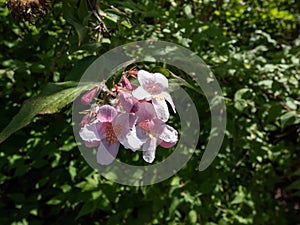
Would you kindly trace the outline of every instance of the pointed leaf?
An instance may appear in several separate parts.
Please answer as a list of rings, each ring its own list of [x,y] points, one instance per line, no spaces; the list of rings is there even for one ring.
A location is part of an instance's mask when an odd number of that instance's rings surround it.
[[[32,120],[37,114],[52,114],[57,112],[61,110],[65,106],[73,101],[75,97],[79,95],[82,91],[90,89],[90,84],[85,84],[81,86],[77,87],[78,83],[71,81],[70,82],[54,83],[49,83],[44,90],[37,96],[29,100],[25,101],[18,114],[14,116],[8,125],[4,128],[0,134],[0,144],[4,141],[11,135],[22,128],[29,124]]]

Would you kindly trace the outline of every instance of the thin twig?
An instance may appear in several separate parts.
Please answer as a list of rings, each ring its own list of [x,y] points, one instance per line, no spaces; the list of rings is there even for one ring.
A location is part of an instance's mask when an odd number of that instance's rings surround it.
[[[91,10],[93,14],[96,18],[98,20],[99,24],[104,31],[109,34],[109,32],[105,24],[101,18],[101,16],[99,14],[94,8],[90,1],[91,0],[88,0],[88,3]]]

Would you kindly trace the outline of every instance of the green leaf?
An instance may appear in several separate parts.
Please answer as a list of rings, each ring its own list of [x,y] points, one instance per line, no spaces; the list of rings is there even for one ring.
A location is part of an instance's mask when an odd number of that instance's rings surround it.
[[[95,200],[90,200],[88,201],[84,204],[79,212],[79,213],[76,218],[77,219],[83,216],[94,212],[98,210],[99,209],[106,211],[110,211],[111,210],[110,203],[106,197],[107,196],[102,196]]]
[[[190,223],[193,224],[195,224],[197,221],[197,212],[195,210],[191,210],[188,215]]]
[[[75,29],[78,36],[78,45],[80,46],[87,35],[88,31],[82,22],[84,22],[85,21],[80,21],[80,19],[85,20],[87,19],[82,17],[84,17],[84,11],[87,11],[84,9],[80,9],[78,13],[77,11],[77,15],[75,11],[77,10],[74,7],[74,5],[71,5],[65,1],[65,6],[63,11],[64,17],[68,23],[70,23]],[[79,12],[80,15],[78,15]],[[77,18],[80,17],[81,17],[81,18]]]
[[[81,21],[84,25],[88,20],[89,16],[90,17],[89,13],[90,15],[88,4],[86,0],[82,0],[81,2],[80,0],[80,4],[78,8],[78,13],[79,21]]]
[[[245,100],[241,99],[235,101],[234,106],[237,110],[242,111],[247,108],[247,102]]]
[[[295,189],[300,190],[300,180],[297,180],[294,182],[290,185],[289,185],[287,189]]]
[[[69,166],[69,173],[71,177],[71,178],[73,182],[75,178],[77,174],[77,172],[76,167],[74,167],[73,163],[74,165],[73,161],[72,161]]]
[[[281,120],[282,128],[285,128],[286,126],[294,124],[295,120],[296,122],[297,113],[294,111],[290,111],[285,113],[280,117]]]
[[[77,214],[76,220],[81,217],[88,214],[93,212],[96,211],[97,207],[97,202],[95,201],[89,201],[84,204],[79,212],[78,216]]]
[[[266,121],[267,123],[271,123],[275,122],[280,115],[282,107],[279,103],[275,102],[275,104],[274,102],[268,111],[268,113]]]
[[[132,25],[127,21],[122,18],[123,17],[125,16],[123,15],[118,15],[114,10],[113,12],[109,12],[105,13],[105,17],[106,19],[115,23],[121,22],[119,23],[127,28],[132,28]]]
[[[61,203],[61,200],[54,198],[51,199],[45,203],[48,205],[57,205]]]
[[[191,5],[188,5],[188,4],[184,6],[183,9],[184,12],[189,19],[192,19],[194,17],[192,13],[192,9]]]
[[[81,78],[83,74],[86,70],[93,62],[97,57],[93,56],[90,56],[86,57],[77,62],[76,63],[69,74],[65,77],[65,81],[80,81]]]
[[[296,105],[294,100],[293,99],[288,97],[286,100],[286,105],[293,110],[296,110],[297,109],[297,105]]]
[[[84,191],[88,191],[97,189],[99,185],[99,181],[94,177],[89,177],[85,179],[87,180],[85,181],[83,181],[77,184],[76,183],[76,187],[81,188],[83,192]]]
[[[244,196],[240,193],[238,194],[237,194],[231,203],[232,204],[239,204],[243,202],[244,200]]]
[[[172,201],[169,207],[169,213],[170,217],[174,217],[173,216],[175,212],[175,211],[179,205],[180,205],[181,201],[178,197],[174,197],[172,200]]]
[[[296,176],[300,176],[300,169],[297,169],[294,173],[293,175]]]
[[[49,83],[43,91],[37,96],[24,102],[24,103],[18,114],[14,116],[8,125],[4,128],[0,134],[0,144],[4,141],[11,135],[22,128],[28,125],[36,115],[41,114],[51,114],[55,113],[59,111],[68,104],[72,102],[76,96],[78,96],[82,91],[90,89],[90,84],[87,84],[77,87],[78,83],[70,81],[71,82],[53,83]]]
[[[247,99],[251,96],[252,90],[248,88],[243,88],[239,90],[235,93],[234,97],[235,101],[242,99]]]
[[[248,88],[242,88],[235,93],[234,98],[234,105],[237,110],[242,111],[246,108],[247,108],[248,104],[246,100],[244,99],[249,99],[252,94],[252,90]]]

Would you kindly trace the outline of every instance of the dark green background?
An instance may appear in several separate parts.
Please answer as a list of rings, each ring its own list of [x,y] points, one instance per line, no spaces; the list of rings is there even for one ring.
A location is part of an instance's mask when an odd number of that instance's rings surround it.
[[[86,0],[54,1],[50,12],[42,18],[38,17],[35,24],[14,20],[1,0],[0,11],[0,106],[0,130],[4,129],[29,99],[40,94],[42,100],[34,105],[36,112],[23,112],[14,127],[25,125],[23,119],[38,113],[29,125],[15,132],[0,145],[0,224],[28,224],[32,225],[45,224],[193,224],[209,225],[244,224],[300,224],[300,168],[299,143],[300,117],[299,113],[300,99],[299,87],[300,73],[300,8],[299,1],[294,0],[246,1],[235,0],[171,1],[102,1],[95,4],[95,9],[101,12],[109,33],[102,32],[99,37],[93,30],[97,25],[97,21],[89,9]],[[220,152],[211,166],[202,173],[197,170],[210,130],[210,114],[206,101],[199,101],[204,98],[191,89],[187,90],[196,103],[201,125],[199,140],[195,154],[185,167],[170,179],[155,185],[143,187],[123,186],[109,181],[95,173],[82,158],[74,140],[71,122],[71,105],[67,102],[53,102],[45,97],[50,86],[52,91],[63,90],[78,80],[91,62],[98,56],[115,47],[133,41],[151,39],[179,44],[195,52],[210,66],[223,90],[228,114],[226,136]],[[130,162],[143,160],[138,155],[132,159],[120,154],[120,159]],[[171,126],[179,126],[175,116],[171,122]],[[186,79],[191,85],[195,85],[192,80]],[[160,148],[159,152],[168,151]],[[186,77],[178,72],[178,76]]]

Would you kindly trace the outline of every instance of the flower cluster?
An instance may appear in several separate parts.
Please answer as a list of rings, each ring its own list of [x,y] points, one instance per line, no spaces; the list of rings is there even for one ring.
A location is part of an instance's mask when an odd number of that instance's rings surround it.
[[[174,128],[166,124],[170,116],[166,100],[170,104],[174,112],[176,112],[174,104],[170,95],[165,91],[168,87],[168,81],[166,77],[159,73],[150,73],[144,70],[138,71],[129,71],[123,73],[120,81],[112,90],[108,90],[105,84],[102,83],[83,95],[81,99],[82,104],[90,104],[95,97],[104,92],[104,95],[96,103],[92,104],[88,114],[83,117],[79,134],[84,143],[88,147],[98,147],[97,154],[97,162],[102,165],[107,165],[113,162],[117,155],[121,144],[127,149],[134,151],[143,150],[143,159],[150,164],[154,161],[156,148],[159,145],[165,148],[169,148],[175,145],[178,139],[178,133]],[[128,74],[138,79],[140,86],[132,85],[127,76]]]

